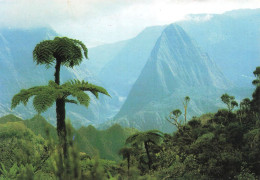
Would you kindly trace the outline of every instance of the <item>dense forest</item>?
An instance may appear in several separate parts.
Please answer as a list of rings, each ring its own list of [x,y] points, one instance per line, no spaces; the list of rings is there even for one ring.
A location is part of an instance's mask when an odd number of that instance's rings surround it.
[[[209,113],[187,120],[188,108],[190,99],[187,95],[183,101],[184,113],[184,119],[180,117],[182,113],[180,109],[173,109],[165,119],[172,126],[173,132],[169,134],[157,130],[139,131],[133,128],[124,128],[119,125],[115,125],[105,130],[97,130],[94,126],[82,127],[77,130],[73,128],[66,116],[66,103],[80,104],[88,108],[91,96],[84,92],[89,92],[98,99],[100,93],[109,96],[108,92],[102,87],[84,81],[74,80],[60,84],[60,70],[63,65],[71,68],[80,64],[83,58],[88,58],[88,50],[82,42],[74,39],[56,37],[54,40],[47,40],[37,44],[33,52],[34,61],[38,64],[44,64],[47,68],[55,66],[54,81],[49,81],[49,85],[32,87],[28,89],[23,89],[12,98],[12,109],[22,103],[26,105],[32,97],[33,108],[39,113],[33,119],[24,120],[12,115],[0,117],[0,179],[81,179],[91,179],[95,180],[104,179],[226,179],[260,179],[260,157],[260,66],[254,70],[255,79],[252,83],[256,86],[251,98],[246,98],[238,103],[233,95],[225,94],[219,97],[226,106],[225,110],[220,108],[216,113]],[[40,114],[55,104],[56,106],[57,128],[50,125]]]

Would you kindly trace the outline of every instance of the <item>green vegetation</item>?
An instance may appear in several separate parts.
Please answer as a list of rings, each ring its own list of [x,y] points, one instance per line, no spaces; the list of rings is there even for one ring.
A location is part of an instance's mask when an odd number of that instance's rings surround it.
[[[130,145],[134,148],[135,152],[142,152],[142,149],[144,149],[146,157],[145,158],[143,153],[138,153],[139,164],[141,169],[145,170],[145,168],[143,168],[143,166],[148,165],[148,169],[150,170],[154,168],[153,166],[153,162],[157,159],[152,155],[156,152],[159,152],[158,145],[162,137],[161,134],[161,132],[156,130],[150,130],[152,131],[143,132],[139,132],[134,134],[127,138],[126,143],[127,144],[132,144]],[[144,159],[146,158],[147,160]]]
[[[82,127],[77,130],[73,128],[69,121],[65,122],[65,103],[71,103],[80,104],[88,107],[90,99],[89,95],[84,92],[89,91],[98,98],[98,93],[109,95],[104,88],[87,83],[89,82],[75,80],[60,84],[60,69],[61,65],[72,67],[79,64],[83,59],[82,51],[87,59],[87,48],[79,41],[66,38],[55,38],[54,40],[44,41],[37,45],[33,53],[35,61],[39,64],[44,64],[48,67],[55,64],[55,81],[50,81],[48,85],[35,87],[23,90],[12,98],[12,109],[22,102],[25,106],[30,98],[34,97],[33,106],[39,114],[29,120],[23,120],[13,115],[8,115],[0,118],[0,180],[9,179],[34,179],[53,180],[89,179],[94,180],[113,179],[120,180],[126,179],[131,180],[154,179],[219,179],[260,179],[260,66],[253,72],[256,78],[252,83],[256,88],[252,95],[252,99],[246,98],[239,102],[235,101],[235,97],[225,93],[220,98],[227,108],[219,110],[215,113],[208,113],[198,117],[194,117],[187,122],[187,110],[190,99],[187,95],[183,101],[184,111],[184,120],[180,118],[182,112],[178,109],[171,111],[167,120],[178,129],[171,134],[164,134],[157,130],[142,132],[129,128],[123,128],[117,124],[105,130],[97,130],[94,126]],[[40,114],[52,106],[56,101],[57,131]]]
[[[65,120],[66,116],[65,109],[65,104],[68,103],[80,104],[88,107],[90,100],[89,94],[84,93],[84,91],[88,91],[92,93],[98,99],[98,93],[100,93],[110,96],[104,88],[88,83],[88,82],[76,80],[67,82],[61,85],[60,84],[60,69],[62,65],[72,68],[76,65],[80,64],[83,58],[82,52],[87,59],[88,50],[84,44],[81,41],[67,38],[67,37],[59,38],[61,37],[57,37],[53,40],[46,40],[41,42],[37,44],[33,52],[33,56],[34,60],[37,64],[44,64],[48,68],[55,64],[55,74],[54,72],[55,81],[49,81],[49,84],[46,86],[40,86],[34,87],[27,89],[28,90],[23,89],[17,94],[13,97],[12,102],[11,108],[14,108],[22,102],[25,106],[30,98],[34,96],[33,105],[35,110],[39,113],[45,112],[49,108],[56,102],[57,131],[59,139],[59,141],[62,145],[64,151],[63,155],[67,157],[67,136]],[[71,95],[74,99],[68,99]]]
[[[71,179],[78,177],[84,178],[89,177],[96,177],[96,175],[92,175],[91,172],[100,171],[102,177],[106,176],[115,169],[119,169],[117,162],[121,160],[120,156],[118,153],[121,147],[123,147],[127,138],[138,130],[127,128],[123,128],[119,125],[115,125],[106,130],[96,130],[93,126],[83,127],[76,131],[69,123],[67,129],[68,135],[67,139],[68,143],[68,159],[65,159],[61,156],[63,152],[57,140],[58,138],[54,127],[47,122],[43,117],[38,115],[32,118],[33,119],[23,120],[18,118],[13,115],[8,115],[0,118],[0,132],[0,152],[0,163],[0,178],[7,179],[25,179],[34,177],[36,179],[57,179],[57,177],[64,180],[64,177]],[[67,168],[68,172],[64,172]]]
[[[91,179],[95,180],[112,179],[214,179],[260,179],[260,118],[259,83],[256,83],[260,74],[257,70],[253,72],[257,78],[252,82],[256,87],[251,100],[247,97],[238,104],[233,96],[226,94],[221,96],[223,103],[227,105],[227,109],[219,109],[218,112],[205,114],[199,117],[194,117],[186,123],[179,120],[180,110],[171,111],[169,119],[178,129],[172,134],[164,134],[156,130],[141,132],[136,130],[115,125],[106,130],[97,130],[94,126],[83,127],[76,131],[68,122],[66,127],[68,147],[67,158],[63,156],[63,147],[58,143],[55,128],[48,123],[44,118],[38,115],[28,120],[23,120],[12,115],[0,118],[0,179]]]
[[[185,120],[185,124],[187,121],[187,111],[188,105],[190,101],[190,97],[188,96],[186,96],[183,103],[185,112],[184,114]]]

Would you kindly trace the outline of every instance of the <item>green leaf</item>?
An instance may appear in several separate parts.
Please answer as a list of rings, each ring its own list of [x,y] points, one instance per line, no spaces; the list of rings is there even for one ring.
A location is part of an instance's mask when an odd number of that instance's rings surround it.
[[[35,110],[39,113],[45,112],[47,109],[53,105],[56,99],[55,96],[54,96],[47,91],[46,93],[45,91],[43,92],[38,94],[34,97],[33,104]]]
[[[70,103],[77,104],[79,103],[75,100],[65,99],[65,102]]]

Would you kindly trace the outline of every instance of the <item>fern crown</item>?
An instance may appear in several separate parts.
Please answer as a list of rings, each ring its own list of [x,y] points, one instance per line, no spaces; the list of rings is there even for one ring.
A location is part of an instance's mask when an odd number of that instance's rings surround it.
[[[83,57],[82,52],[82,50],[85,57],[86,58],[88,58],[88,50],[84,44],[81,41],[64,37],[57,37],[53,40],[47,40],[43,41],[36,45],[36,46],[33,52],[33,60],[38,64],[45,64],[47,68],[54,64],[56,60],[57,61],[60,61],[61,64],[66,66],[69,67],[74,67],[75,65],[79,65],[82,61]]]

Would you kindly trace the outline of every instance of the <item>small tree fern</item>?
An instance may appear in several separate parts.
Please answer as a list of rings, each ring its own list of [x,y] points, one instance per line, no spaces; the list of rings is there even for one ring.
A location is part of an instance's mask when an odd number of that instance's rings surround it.
[[[159,143],[161,139],[162,138],[163,138],[162,132],[161,132],[157,130],[151,130],[149,131],[143,132],[139,132],[134,134],[130,136],[126,139],[126,144],[131,144],[132,147],[137,147],[141,145],[143,145],[145,149],[148,160],[148,167],[150,171],[153,163],[150,150],[151,144],[155,145]]]

